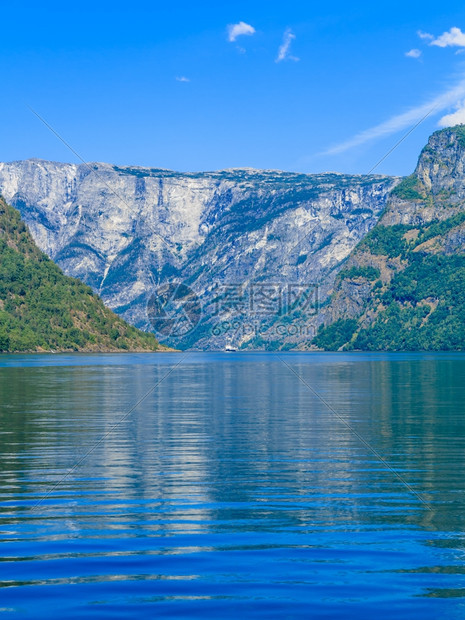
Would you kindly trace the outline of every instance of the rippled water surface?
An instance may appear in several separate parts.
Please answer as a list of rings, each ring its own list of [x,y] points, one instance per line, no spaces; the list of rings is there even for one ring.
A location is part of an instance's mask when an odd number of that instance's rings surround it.
[[[57,618],[240,618],[465,618],[465,355],[267,354],[194,354],[0,356],[0,511],[0,610],[6,617]]]

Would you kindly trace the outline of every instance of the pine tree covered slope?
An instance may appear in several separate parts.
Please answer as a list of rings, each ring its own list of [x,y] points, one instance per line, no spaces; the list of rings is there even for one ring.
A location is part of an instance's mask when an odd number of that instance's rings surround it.
[[[314,341],[317,347],[328,350],[465,350],[465,126],[459,126],[434,133],[421,154],[415,173],[405,179],[392,192],[381,220],[359,244],[340,273],[331,300],[323,315],[324,320]]]
[[[73,278],[65,276],[61,270],[37,248],[30,234],[17,211],[0,198],[0,352],[37,351],[154,351],[162,348],[153,335],[142,332],[129,325],[109,310],[88,286]]]

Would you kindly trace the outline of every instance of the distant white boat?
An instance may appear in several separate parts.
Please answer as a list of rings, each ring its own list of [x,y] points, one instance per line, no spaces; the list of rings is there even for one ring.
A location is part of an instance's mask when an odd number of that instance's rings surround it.
[[[225,351],[228,352],[236,352],[237,350],[236,348],[229,344],[225,346]]]

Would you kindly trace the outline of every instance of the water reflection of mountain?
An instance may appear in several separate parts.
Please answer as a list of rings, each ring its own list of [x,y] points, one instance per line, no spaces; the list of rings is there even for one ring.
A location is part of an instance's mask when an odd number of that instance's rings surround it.
[[[462,448],[465,360],[460,357],[385,357],[324,355],[286,358],[287,362],[430,503],[433,509],[428,511],[335,415],[274,356],[236,356],[217,363],[190,363],[180,366],[115,430],[112,425],[134,402],[165,375],[170,365],[97,366],[0,369],[2,440],[0,444],[4,499],[11,494],[44,491],[103,435],[109,433],[78,470],[55,491],[67,513],[83,498],[90,504],[80,512],[91,514],[93,502],[100,502],[98,521],[102,528],[126,530],[142,527],[153,533],[209,531],[299,529],[335,526],[354,522],[378,525],[402,522],[431,529],[453,529],[462,524],[464,452]]]

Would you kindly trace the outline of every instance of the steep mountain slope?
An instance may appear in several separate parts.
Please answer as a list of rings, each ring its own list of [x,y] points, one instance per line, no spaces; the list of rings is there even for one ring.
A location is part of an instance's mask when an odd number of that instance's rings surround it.
[[[173,281],[186,283],[198,297],[204,310],[197,328],[171,342],[179,347],[220,348],[227,342],[255,346],[257,341],[242,330],[226,333],[216,328],[219,319],[216,312],[218,289],[227,286],[251,287],[255,283],[270,283],[284,286],[290,283],[320,284],[322,296],[330,290],[336,273],[353,248],[375,224],[384,206],[388,192],[399,180],[380,176],[365,177],[334,174],[306,175],[272,171],[232,170],[208,173],[179,173],[163,170],[111,166],[107,164],[75,165],[30,160],[0,165],[0,191],[21,213],[40,248],[61,266],[66,273],[80,278],[101,295],[106,304],[137,327],[152,329],[147,314],[147,303],[154,290]],[[175,307],[172,312],[182,315],[183,309]]]
[[[330,303],[321,313],[320,319],[323,323],[314,342],[318,347],[327,349],[398,350],[465,350],[465,126],[458,126],[434,133],[421,154],[414,174],[406,178],[392,192],[383,215],[377,225],[363,240],[354,251],[339,274]]]
[[[144,333],[129,325],[106,308],[89,287],[75,279],[65,276],[59,268],[37,248],[18,212],[0,199],[0,351],[35,351],[58,350],[104,351],[131,350],[156,350],[160,346],[153,335]]]

